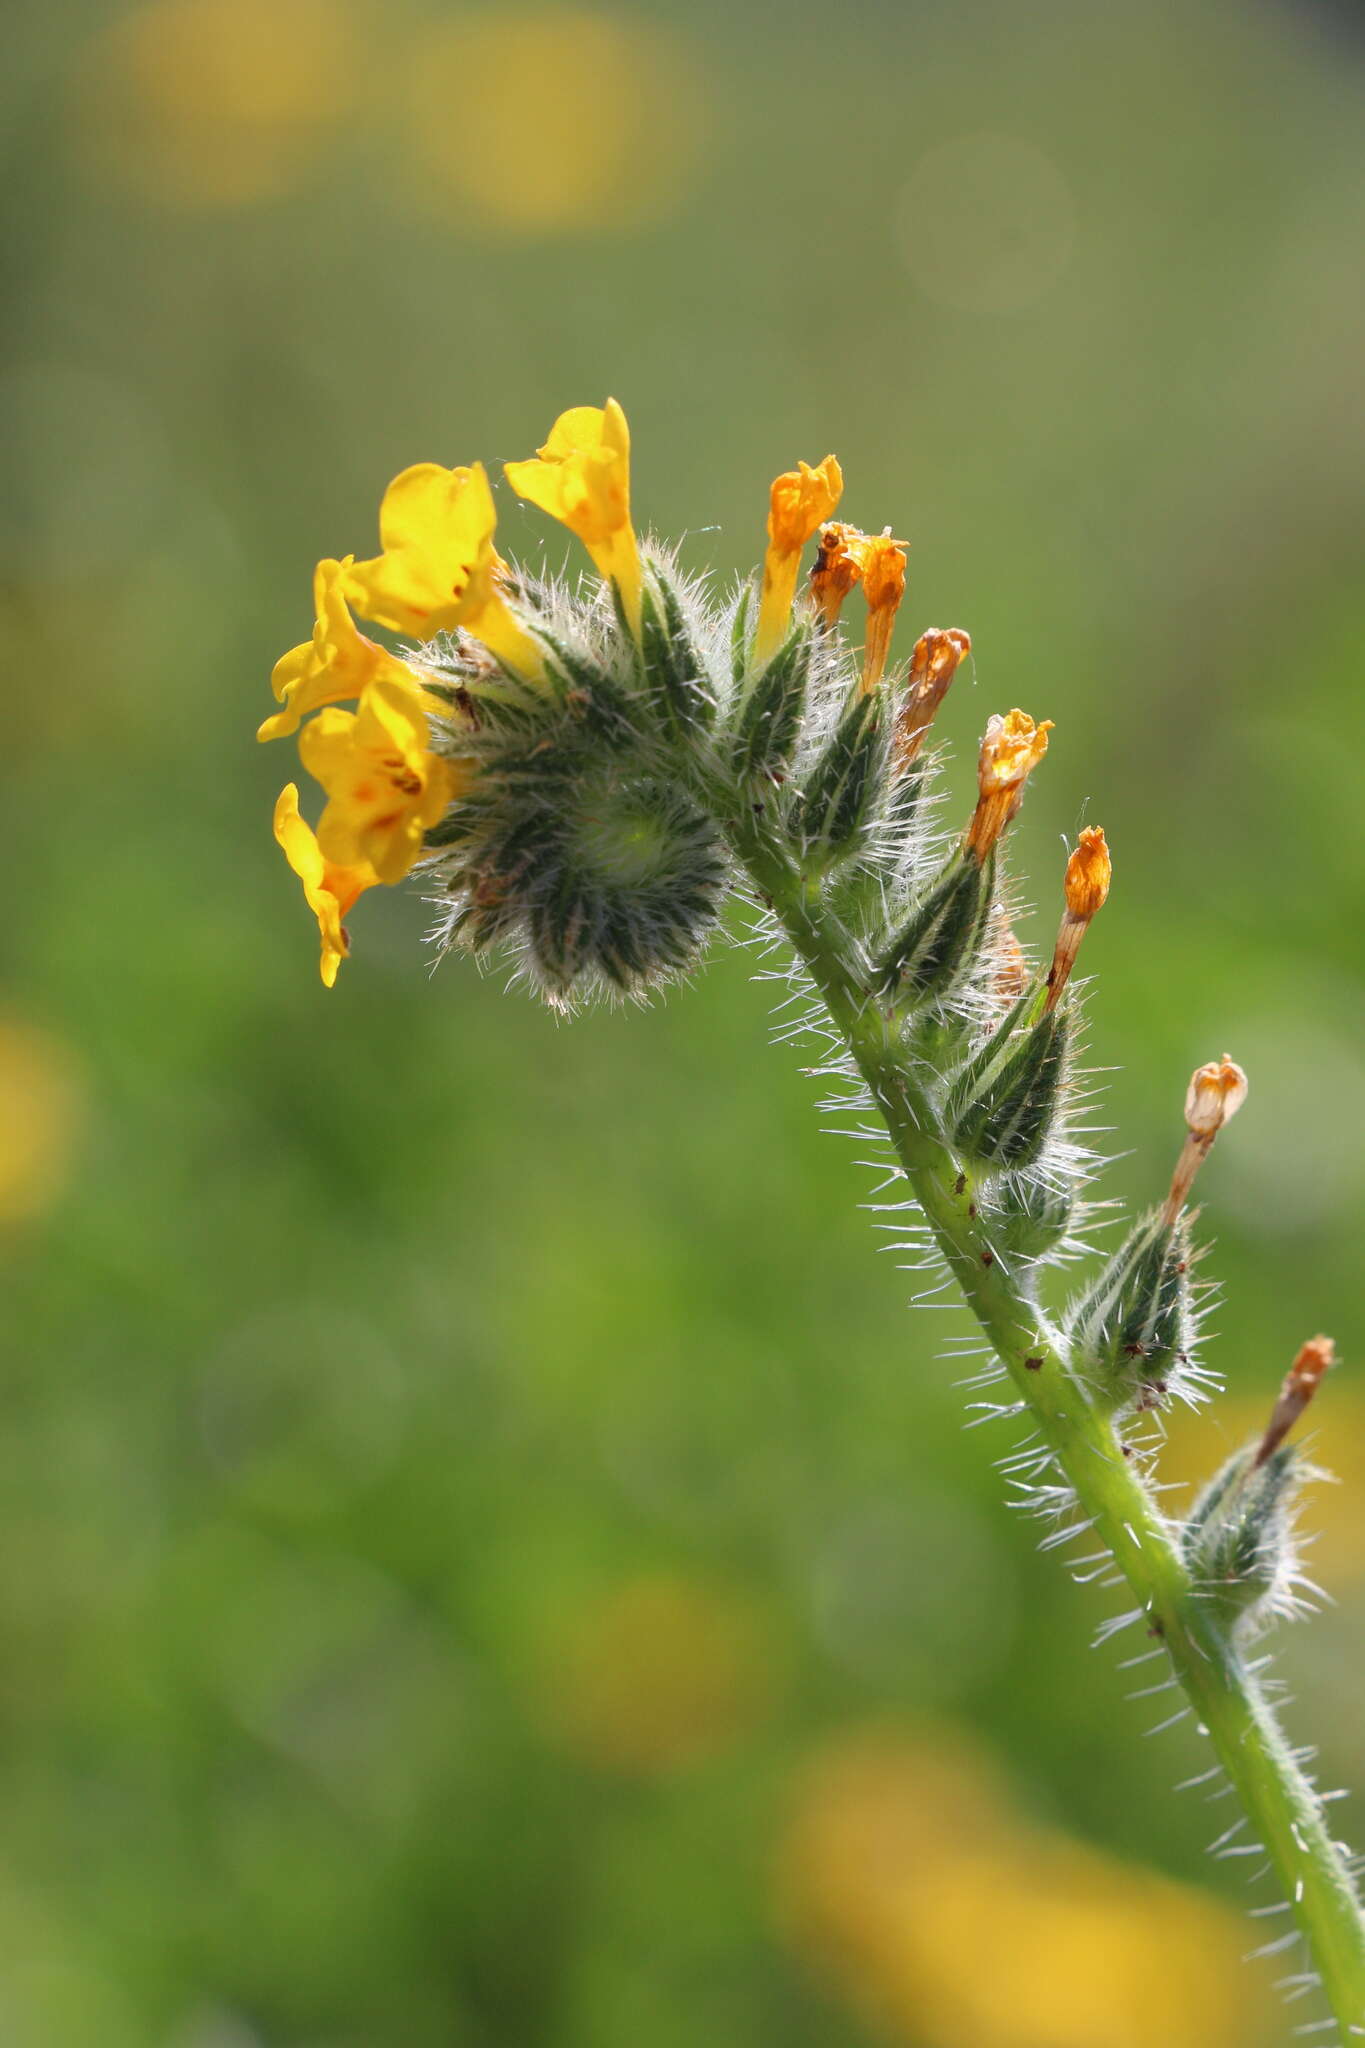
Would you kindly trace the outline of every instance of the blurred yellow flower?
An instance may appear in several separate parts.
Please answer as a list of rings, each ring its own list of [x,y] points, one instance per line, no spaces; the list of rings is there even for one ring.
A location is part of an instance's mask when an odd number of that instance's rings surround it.
[[[549,1648],[548,1668],[538,1673],[537,1690],[557,1739],[598,1767],[634,1775],[655,1775],[694,1765],[729,1750],[764,1713],[771,1693],[771,1657],[759,1617],[739,1597],[681,1577],[651,1573],[622,1582]]]
[[[419,204],[467,226],[471,216],[497,229],[533,235],[586,229],[629,228],[670,211],[700,155],[705,101],[689,48],[677,34],[639,17],[571,7],[508,6],[435,25],[411,47],[409,106],[404,126],[408,187]]]
[[[379,675],[389,675],[398,682],[418,686],[418,679],[409,666],[360,633],[351,618],[345,595],[347,579],[354,565],[352,556],[342,561],[327,559],[318,564],[314,576],[315,626],[311,639],[292,649],[276,663],[271,680],[275,696],[286,708],[262,723],[256,736],[263,741],[295,733],[303,716],[323,706],[355,698]],[[432,708],[440,709],[439,700],[431,699]]]
[[[1150,2048],[1255,2048],[1263,1993],[1240,1959],[1249,1943],[1238,1916],[1202,1894],[1092,1850],[1021,1817],[991,1765],[954,1732],[861,1728],[827,1746],[800,1779],[777,1874],[781,1910],[791,1941],[830,1972],[872,2023],[923,2048]]]
[[[583,542],[603,578],[618,585],[631,625],[639,628],[641,571],[637,543],[630,515],[630,435],[624,412],[616,400],[608,397],[604,407],[579,406],[561,413],[535,459],[504,464],[507,479],[518,494],[564,523]]]
[[[460,625],[512,666],[535,678],[544,671],[537,648],[511,615],[497,587],[503,566],[492,544],[497,516],[483,463],[449,469],[425,462],[406,469],[389,484],[380,508],[381,555],[350,566],[345,579],[346,594],[363,617],[423,640]]]
[[[324,859],[315,835],[299,813],[297,785],[289,784],[280,794],[274,812],[274,834],[292,868],[301,880],[307,902],[317,919],[321,938],[320,974],[326,988],[335,984],[340,962],[349,953],[349,937],[342,921],[359,896],[380,879],[367,863],[348,869]]]
[[[73,145],[89,171],[165,206],[229,208],[269,198],[292,184],[350,110],[362,66],[354,15],[344,0],[148,0],[113,23],[89,46],[76,69],[71,121]]]
[[[44,1213],[58,1198],[66,1182],[81,1117],[83,1091],[75,1059],[58,1039],[37,1026],[12,1015],[0,1014],[0,1227],[25,1222]]]
[[[458,792],[461,776],[455,765],[430,752],[427,720],[414,691],[380,676],[366,690],[355,713],[327,707],[301,732],[299,746],[302,763],[326,791],[329,799],[318,825],[317,842],[324,860],[335,867],[355,873],[371,867],[380,882],[394,885],[407,874],[421,850],[424,831],[438,821]]]

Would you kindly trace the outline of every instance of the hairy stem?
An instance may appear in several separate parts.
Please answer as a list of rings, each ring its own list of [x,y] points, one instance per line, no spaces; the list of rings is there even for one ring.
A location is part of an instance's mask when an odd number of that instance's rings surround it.
[[[730,836],[736,854],[779,921],[830,1013],[885,1121],[898,1158],[949,1268],[1075,1496],[1077,1531],[1093,1529],[1127,1581],[1149,1633],[1167,1651],[1176,1677],[1236,1794],[1310,1948],[1324,1991],[1345,2040],[1365,2036],[1365,1923],[1347,1862],[1325,1825],[1324,1815],[1227,1623],[1199,1596],[1152,1494],[1105,1416],[1069,1369],[1060,1338],[1029,1288],[993,1250],[977,1208],[973,1181],[943,1141],[902,1028],[872,993],[870,971],[857,943],[824,906],[818,885],[811,884],[750,819],[731,819]]]

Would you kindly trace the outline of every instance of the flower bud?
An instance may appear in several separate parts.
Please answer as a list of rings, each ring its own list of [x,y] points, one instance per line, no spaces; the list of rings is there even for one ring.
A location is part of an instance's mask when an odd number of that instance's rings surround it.
[[[965,844],[982,862],[1019,809],[1027,777],[1046,753],[1052,721],[1038,723],[1017,708],[1005,715],[990,718],[980,749],[978,768],[979,799],[967,832]]]
[[[1334,1340],[1324,1335],[1319,1335],[1302,1346],[1283,1383],[1265,1433],[1256,1452],[1254,1464],[1260,1467],[1271,1457],[1311,1402],[1325,1374],[1336,1362]]]
[[[970,636],[961,629],[930,629],[920,636],[912,652],[908,678],[909,693],[897,719],[894,738],[896,767],[902,772],[915,761],[940,703],[945,696],[959,665],[971,652]]]

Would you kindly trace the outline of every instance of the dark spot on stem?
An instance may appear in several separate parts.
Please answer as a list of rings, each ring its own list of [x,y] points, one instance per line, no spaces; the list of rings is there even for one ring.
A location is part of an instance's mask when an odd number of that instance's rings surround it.
[[[1044,1359],[1040,1357],[1027,1357],[1024,1362],[1025,1369],[1031,1371],[1040,1371],[1043,1367],[1044,1363]]]

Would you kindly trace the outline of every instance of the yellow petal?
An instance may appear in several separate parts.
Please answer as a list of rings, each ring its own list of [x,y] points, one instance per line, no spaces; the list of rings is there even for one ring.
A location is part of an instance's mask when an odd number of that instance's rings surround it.
[[[341,867],[326,860],[311,829],[299,814],[297,785],[289,784],[281,793],[274,812],[274,833],[292,868],[301,880],[308,905],[317,918],[321,941],[320,974],[326,988],[334,986],[340,962],[349,952],[349,939],[342,920],[361,893],[379,880],[370,866]]]
[[[630,438],[627,420],[618,402],[609,397],[604,407],[579,406],[560,414],[535,459],[505,464],[506,477],[518,494],[567,525],[583,543],[603,577],[617,584],[633,625],[638,631],[641,575],[637,543],[630,515]]]

